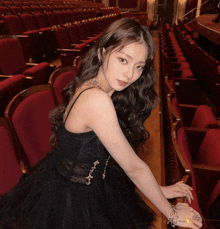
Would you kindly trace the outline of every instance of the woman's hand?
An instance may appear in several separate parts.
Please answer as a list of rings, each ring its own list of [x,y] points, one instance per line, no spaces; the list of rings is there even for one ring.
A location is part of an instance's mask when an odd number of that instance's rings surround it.
[[[187,198],[189,203],[191,203],[191,199],[193,199],[193,196],[191,192],[192,188],[189,186],[183,183],[183,181],[181,181],[174,184],[175,185],[165,186],[160,186],[163,193],[166,198],[169,199],[180,197],[185,197]]]
[[[192,208],[186,203],[178,203],[176,204],[178,205],[174,206],[173,213],[169,219],[167,220],[172,223],[170,224],[174,227],[176,226],[190,228],[197,229],[202,227],[202,218],[200,214]]]

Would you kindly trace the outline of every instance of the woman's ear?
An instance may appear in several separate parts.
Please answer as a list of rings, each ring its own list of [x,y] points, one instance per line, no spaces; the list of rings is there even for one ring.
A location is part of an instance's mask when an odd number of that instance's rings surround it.
[[[101,56],[101,52],[99,47],[98,52],[98,58],[100,62]],[[104,47],[102,50],[103,57],[106,51],[106,49]]]

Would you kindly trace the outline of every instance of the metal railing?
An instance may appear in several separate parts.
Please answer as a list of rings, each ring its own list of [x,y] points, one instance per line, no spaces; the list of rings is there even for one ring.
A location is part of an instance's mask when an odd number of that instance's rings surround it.
[[[209,3],[209,0],[203,3],[198,7],[196,7],[191,10],[184,15],[179,18],[180,20],[185,19],[186,21],[190,21],[196,18],[196,13],[199,8],[201,10],[202,7],[208,3]]]

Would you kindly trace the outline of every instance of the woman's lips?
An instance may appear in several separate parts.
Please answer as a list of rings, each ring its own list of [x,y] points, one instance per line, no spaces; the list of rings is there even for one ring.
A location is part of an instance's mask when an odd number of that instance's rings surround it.
[[[124,81],[119,80],[118,79],[119,85],[123,86],[126,86],[128,83]]]

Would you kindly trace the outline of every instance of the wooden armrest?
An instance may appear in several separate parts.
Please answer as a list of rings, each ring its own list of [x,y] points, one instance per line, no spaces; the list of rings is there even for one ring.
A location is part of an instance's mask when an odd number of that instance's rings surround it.
[[[35,66],[39,64],[40,63],[26,63],[26,65],[31,66]]]
[[[39,65],[39,63],[26,63],[26,65],[31,66],[29,67]],[[50,64],[50,68],[55,68],[55,65]]]
[[[15,35],[19,38],[26,38],[30,36],[27,35]]]
[[[57,51],[64,52],[80,52],[82,50],[78,49],[57,49]]]
[[[14,75],[0,75],[0,81],[4,80],[5,79],[14,77]],[[28,80],[33,80],[34,78],[35,77],[29,76],[24,77]]]
[[[178,105],[182,108],[180,109],[185,109],[187,111],[188,110],[192,110],[196,111],[196,109],[200,106],[198,105],[194,105],[184,104],[180,104]]]
[[[71,44],[72,47],[74,47],[80,44]]]
[[[12,75],[0,75],[0,78],[5,79],[6,78],[10,78],[14,76]]]
[[[218,174],[218,178],[220,179],[220,167],[206,165],[202,164],[194,163],[193,166],[194,169],[199,170],[207,171],[212,172],[215,174]]]

